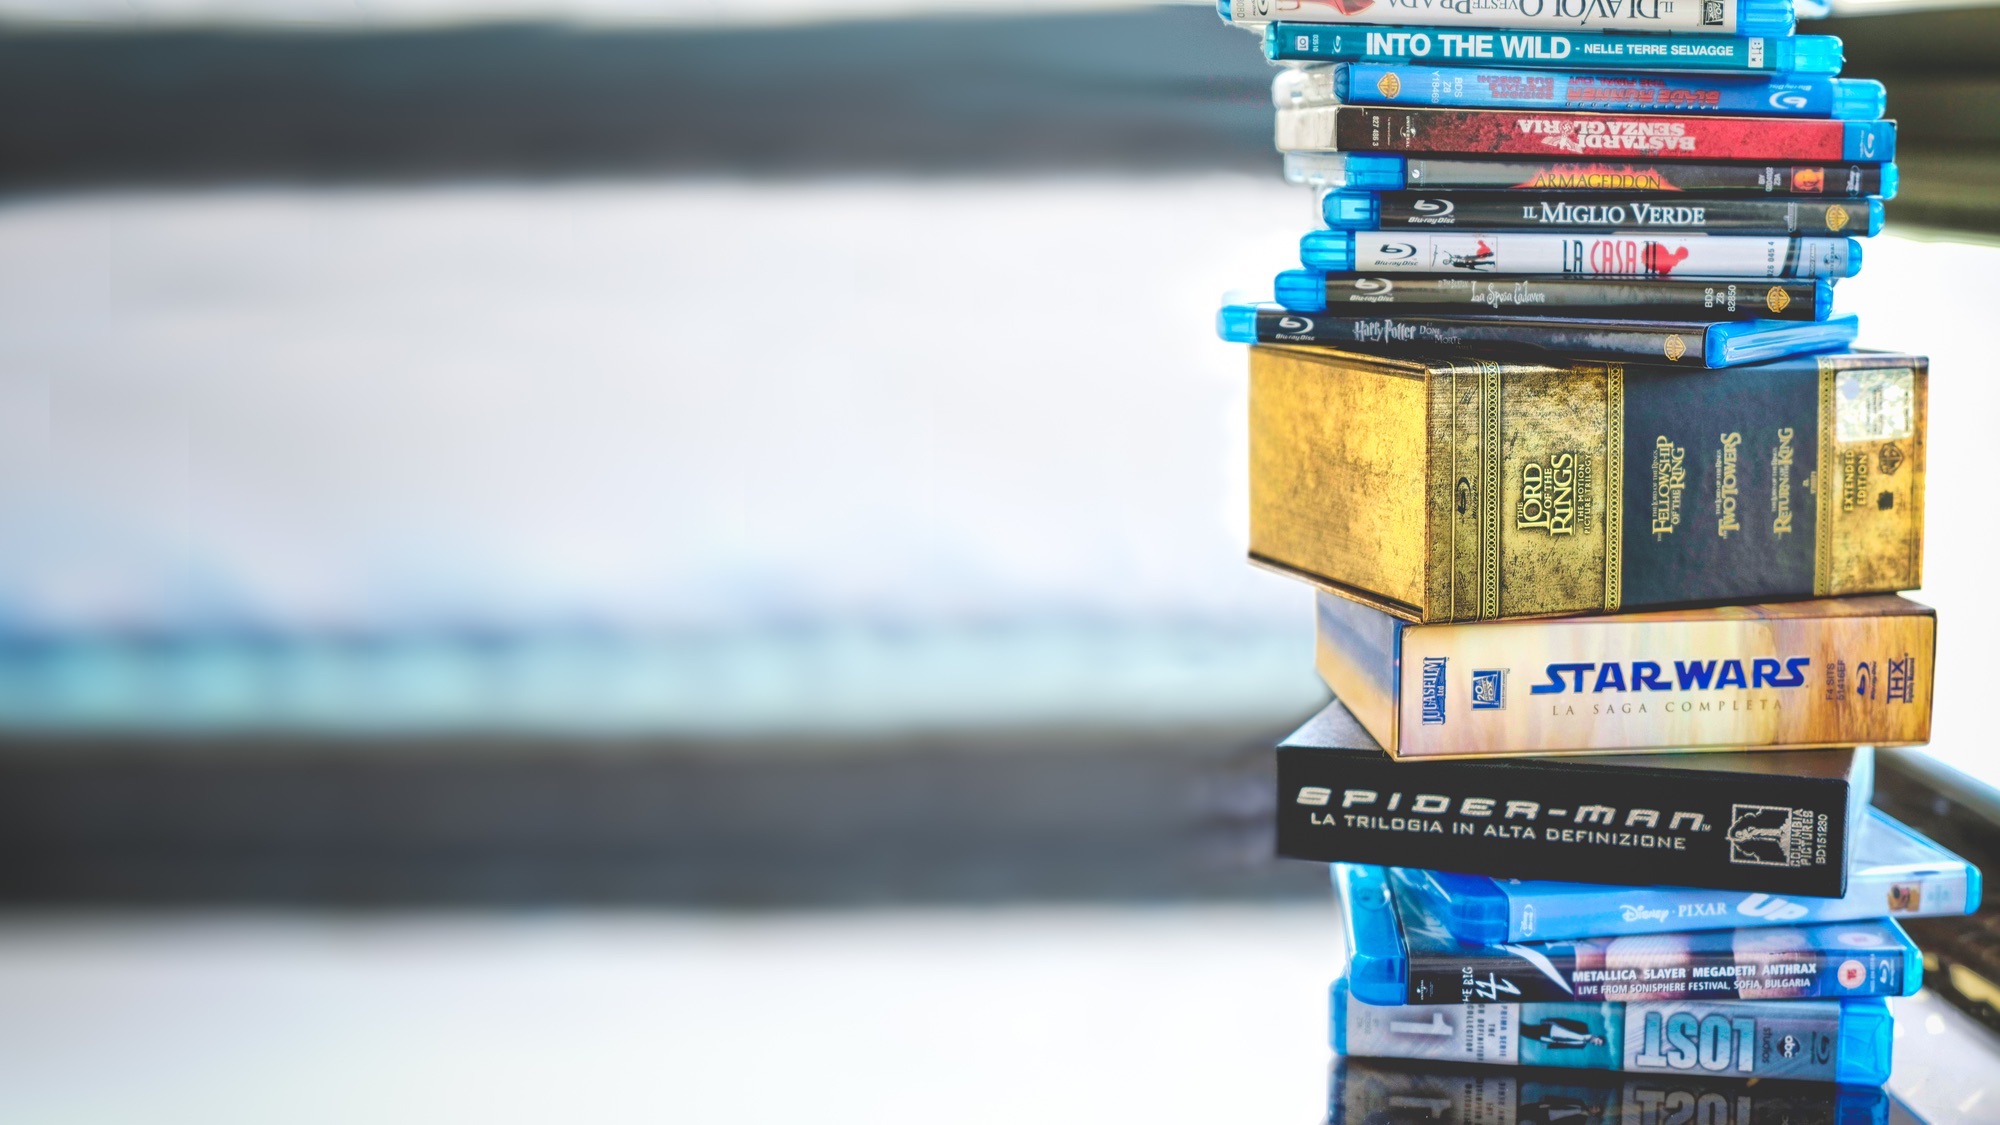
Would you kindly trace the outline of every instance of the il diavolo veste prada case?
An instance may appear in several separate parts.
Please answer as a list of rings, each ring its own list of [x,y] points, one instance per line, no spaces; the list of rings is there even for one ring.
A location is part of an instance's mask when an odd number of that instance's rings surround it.
[[[1328,349],[1262,346],[1251,349],[1250,422],[1251,554],[1255,560],[1339,591],[1408,621],[1430,623],[1887,592],[1917,588],[1921,576],[1927,365],[1922,357],[1873,353],[1809,356],[1732,369],[1697,370],[1631,365],[1405,361]]]

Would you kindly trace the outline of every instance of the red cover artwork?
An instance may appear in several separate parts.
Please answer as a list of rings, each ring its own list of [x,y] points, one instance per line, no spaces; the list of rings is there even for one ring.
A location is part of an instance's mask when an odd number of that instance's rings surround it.
[[[1707,117],[1496,110],[1392,109],[1344,106],[1335,125],[1341,150],[1453,154],[1494,154],[1601,159],[1644,158],[1782,161],[1840,161],[1843,157],[1844,121]]]

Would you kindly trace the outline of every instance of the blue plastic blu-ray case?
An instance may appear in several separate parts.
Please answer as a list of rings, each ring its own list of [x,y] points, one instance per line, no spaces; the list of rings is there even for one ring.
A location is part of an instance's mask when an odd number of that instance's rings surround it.
[[[1682,195],[1671,199],[1606,192],[1507,190],[1382,191],[1339,188],[1320,192],[1320,218],[1330,230],[1462,229],[1537,232],[1624,232],[1657,231],[1670,234],[1873,236],[1881,231],[1886,213],[1882,198],[1829,197],[1808,201],[1785,197],[1752,198],[1735,195]]]
[[[1469,64],[1441,65],[1362,62],[1296,65],[1279,70],[1272,83],[1272,101],[1277,108],[1342,104],[1447,108],[1518,108],[1616,113],[1787,116],[1861,120],[1881,119],[1886,107],[1886,89],[1880,81],[1800,74],[1596,72]]]
[[[1409,884],[1427,872],[1335,863],[1330,870],[1342,902],[1350,987],[1361,1001],[1377,1005],[1430,1004],[1503,1000],[1524,1001],[1716,999],[1786,1000],[1911,995],[1921,986],[1921,951],[1893,920],[1883,918],[1812,924],[1592,936],[1558,941],[1480,944],[1459,941]]]
[[[1644,71],[1838,75],[1845,62],[1841,39],[1825,35],[1732,36],[1694,36],[1640,32],[1449,29],[1421,26],[1328,25],[1305,22],[1272,22],[1264,25],[1264,51],[1268,59],[1281,62],[1353,62],[1493,65],[1564,70],[1606,69]]]
[[[1871,809],[1860,833],[1845,897],[1820,898],[1649,886],[1620,887],[1547,881],[1502,880],[1453,873],[1408,871],[1404,887],[1419,895],[1458,940],[1477,945],[1770,925],[1961,915],[1975,911],[1981,902],[1982,875],[1978,868],[1878,809]]]
[[[1300,262],[1304,268],[1339,273],[1468,275],[1473,274],[1538,274],[1598,277],[1664,277],[1674,275],[1715,278],[1847,278],[1859,273],[1863,256],[1862,243],[1855,238],[1818,236],[1609,232],[1485,231],[1452,229],[1434,231],[1313,229],[1300,238]]]
[[[1217,335],[1230,342],[1344,347],[1531,350],[1565,358],[1610,358],[1711,368],[1727,368],[1836,349],[1851,344],[1858,334],[1858,318],[1851,314],[1820,321],[1745,320],[1732,322],[1619,320],[1576,317],[1491,317],[1456,315],[1321,316],[1293,313],[1273,303],[1230,303],[1217,310]]]
[[[1607,166],[1584,161],[1417,157],[1394,154],[1298,151],[1282,153],[1284,175],[1289,182],[1319,189],[1348,189],[1376,191],[1540,188],[1544,190],[1649,192],[1732,192],[1759,197],[1780,196],[1817,197],[1827,193],[1895,199],[1901,178],[1895,162],[1831,167],[1815,164],[1789,166],[1736,163],[1665,162]]]
[[[1416,312],[1484,315],[1503,311],[1523,315],[1552,315],[1768,319],[1789,312],[1783,319],[1821,321],[1831,318],[1835,283],[1827,278],[1789,281],[1708,279],[1603,279],[1502,275],[1467,277],[1397,278],[1334,275],[1322,270],[1285,270],[1275,276],[1272,289],[1276,304],[1295,313],[1356,312],[1394,307]]]
[[[1344,977],[1330,988],[1329,1039],[1339,1055],[1660,1074],[1694,1073],[1741,1079],[1777,1079],[1880,1086],[1889,1080],[1893,1057],[1894,1020],[1887,1001],[1879,997],[1844,1000],[1497,1003],[1382,1007],[1355,1000]]]

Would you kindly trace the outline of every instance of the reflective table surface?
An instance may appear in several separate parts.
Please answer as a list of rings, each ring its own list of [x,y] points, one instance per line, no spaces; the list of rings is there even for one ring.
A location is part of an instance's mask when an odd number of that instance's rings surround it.
[[[493,914],[14,916],[0,923],[0,1119],[12,1122],[518,1121],[831,1122],[1319,1122],[1329,1093],[1324,988],[1342,958],[1335,907],[1321,902],[1285,904],[1035,907],[748,913],[572,912]],[[1981,1028],[1927,994],[1901,1002],[1892,1120],[2000,1121],[2000,1046]],[[1661,1125],[1678,1119],[1670,1095],[1708,1121],[1700,1093],[1634,1090],[1631,1105],[1662,1108]]]

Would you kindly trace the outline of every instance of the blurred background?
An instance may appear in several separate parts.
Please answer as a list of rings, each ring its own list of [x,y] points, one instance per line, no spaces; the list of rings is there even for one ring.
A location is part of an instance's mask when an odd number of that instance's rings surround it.
[[[20,1120],[792,1119],[1314,1119],[1323,1094],[1323,995],[1339,945],[1322,869],[1270,861],[1268,746],[1326,698],[1312,673],[1308,592],[1244,565],[1243,355],[1210,330],[1220,289],[1263,285],[1292,259],[1311,199],[1279,178],[1260,52],[1208,8],[1078,0],[0,0],[0,1119]],[[1839,291],[1870,344],[1934,357],[1927,600],[1944,613],[1934,748],[1888,761],[1878,801],[1970,855],[2000,840],[1985,664],[2000,621],[1984,495],[2000,393],[1988,354],[2000,213],[2000,9],[1856,1],[1810,29],[1846,38],[1849,74],[1885,80],[1905,148],[1903,190],[1862,274]]]

